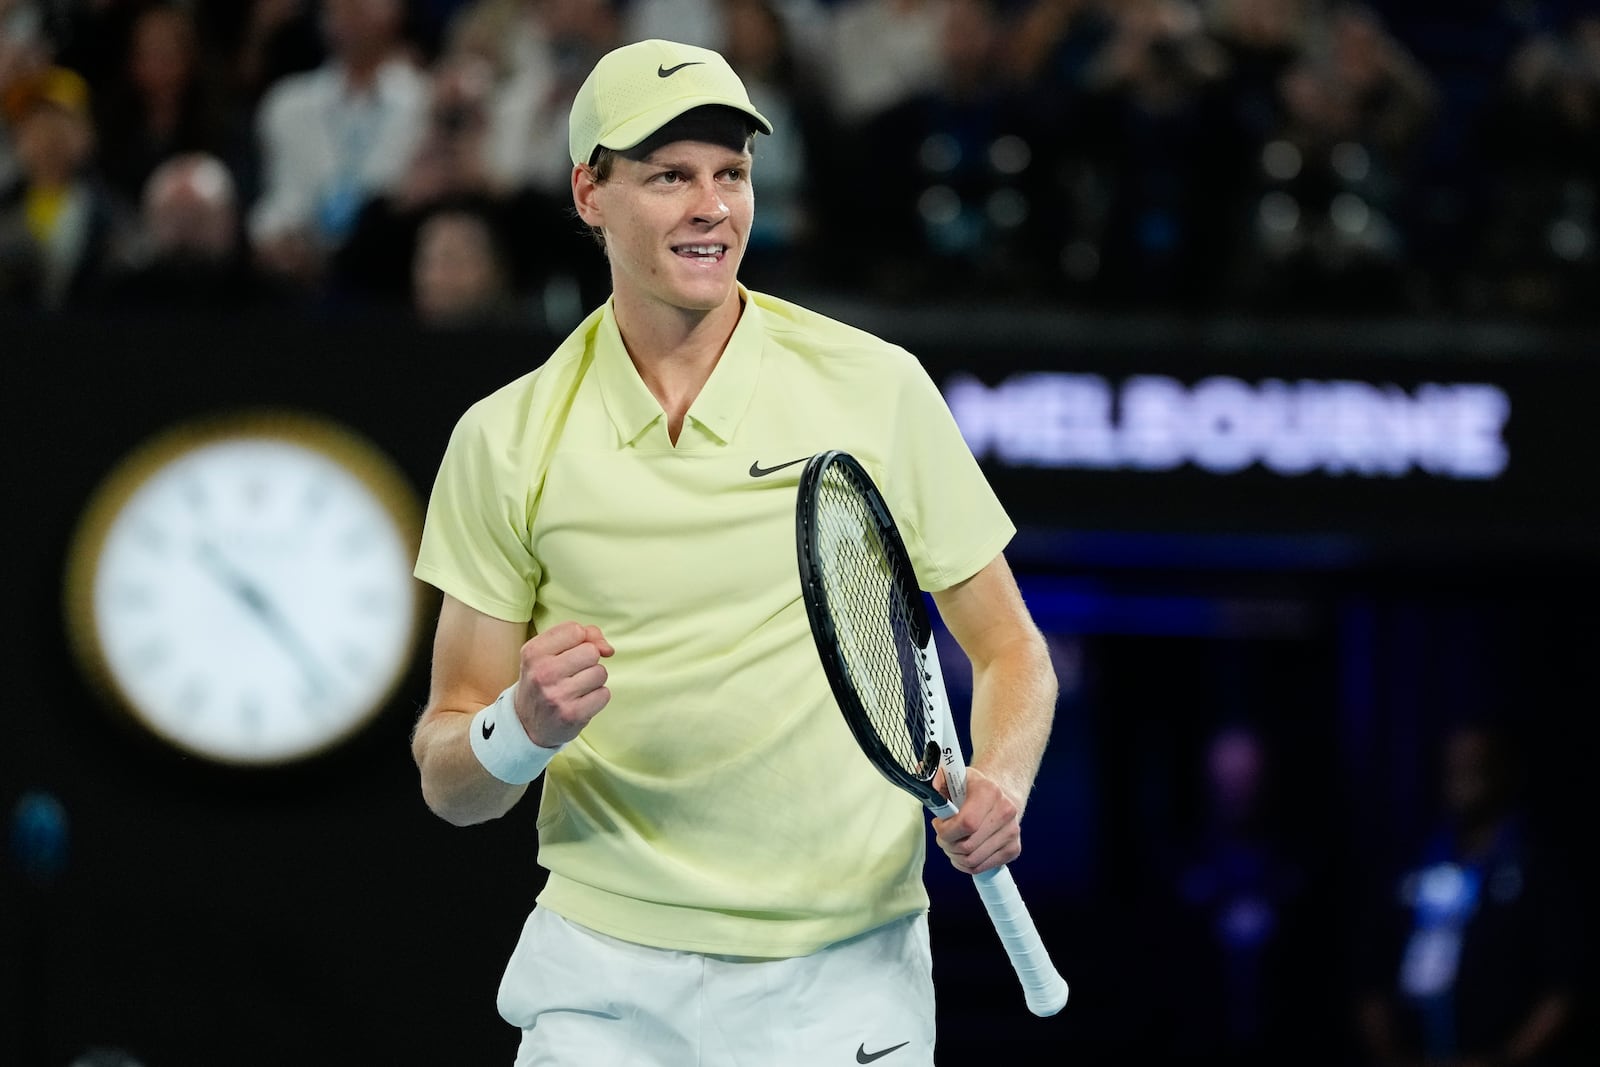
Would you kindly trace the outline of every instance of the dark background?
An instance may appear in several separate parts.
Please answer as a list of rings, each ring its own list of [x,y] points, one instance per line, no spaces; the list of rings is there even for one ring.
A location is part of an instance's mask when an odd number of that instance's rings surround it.
[[[929,864],[943,1062],[1096,1063],[1166,1055],[1185,1010],[1210,992],[1169,932],[1169,858],[1202,822],[1201,751],[1218,724],[1247,721],[1273,746],[1274,814],[1309,878],[1308,920],[1283,973],[1305,1025],[1304,1063],[1349,1060],[1350,940],[1367,887],[1404,859],[1433,820],[1433,747],[1447,724],[1476,713],[1509,715],[1527,746],[1534,818],[1558,840],[1591,901],[1598,885],[1591,830],[1600,522],[1587,408],[1600,382],[1587,339],[1540,331],[1427,324],[1433,344],[1415,350],[1416,323],[1236,324],[1201,334],[1185,323],[1040,316],[998,327],[819,303],[918,351],[938,382],[961,370],[992,382],[1029,367],[1125,374],[1269,376],[1292,355],[1296,372],[1378,381],[1490,381],[1511,395],[1510,466],[1499,481],[1438,487],[1423,479],[1273,478],[1256,469],[1225,480],[1198,472],[990,471],[1022,530],[1010,553],[1031,606],[1051,639],[1063,685],[1054,739],[1030,807],[1017,878],[1073,995],[1064,1013],[1047,1021],[1030,1017],[971,887],[936,855]],[[164,750],[134,731],[91,689],[68,652],[61,610],[63,552],[88,495],[124,454],[176,421],[259,406],[311,411],[342,421],[388,451],[424,496],[455,417],[473,399],[535,364],[553,343],[540,335],[422,333],[390,320],[202,325],[198,321],[5,320],[6,556],[12,575],[4,651],[11,724],[0,747],[0,804],[10,819],[24,795],[49,794],[64,807],[69,838],[59,874],[28,879],[18,839],[7,842],[0,927],[0,1063],[64,1065],[90,1047],[124,1048],[148,1065],[509,1063],[517,1037],[493,1011],[499,973],[539,884],[531,802],[491,825],[460,831],[423,807],[406,739],[426,692],[426,641],[387,713],[347,746],[301,769],[227,772]]]
[[[1529,820],[1578,880],[1591,949],[1572,1063],[1600,1063],[1592,950],[1600,876],[1593,850],[1600,520],[1596,331],[1600,318],[1600,86],[1594,0],[1376,0],[1382,32],[1344,58],[1409,62],[1421,78],[1367,82],[1337,59],[1328,3],[1265,5],[1306,16],[1284,36],[1253,39],[1224,3],[1187,3],[1206,24],[1149,36],[1137,74],[1104,82],[1096,71],[1140,12],[1133,0],[1007,0],[976,6],[1006,25],[985,50],[983,18],[933,44],[949,77],[864,118],[833,114],[818,14],[848,6],[825,0],[800,12],[767,87],[790,104],[804,182],[787,192],[758,180],[764,212],[787,197],[808,225],[747,255],[741,277],[907,344],[943,385],[960,372],[994,385],[1028,372],[1331,380],[1492,382],[1510,396],[1509,468],[1494,481],[1169,472],[987,467],[1021,530],[1009,553],[1055,655],[1063,693],[1015,874],[1073,994],[1058,1018],[1031,1018],[970,886],[936,855],[929,865],[942,1062],[1251,1064],[1206,1054],[1226,1016],[1224,970],[1181,906],[1175,869],[1207,825],[1204,752],[1219,726],[1246,724],[1270,751],[1268,813],[1278,858],[1299,877],[1259,1003],[1285,1025],[1266,1063],[1364,1065],[1349,1025],[1364,915],[1435,823],[1438,746],[1452,724],[1483,715],[1509,724],[1524,748]],[[255,107],[273,81],[329,59],[319,4],[185,0],[199,52],[183,87],[192,125],[176,140],[140,143],[151,99],[127,68],[137,0],[38,0],[39,57],[86,77],[101,147],[86,172],[133,231],[101,251],[65,304],[38,302],[17,187],[0,191],[0,407],[6,471],[4,678],[9,711],[0,762],[0,1067],[66,1067],[91,1049],[123,1050],[144,1067],[509,1064],[517,1037],[494,1013],[494,987],[539,884],[532,803],[492,825],[458,831],[423,808],[406,741],[427,687],[425,642],[386,714],[347,745],[304,768],[227,772],[160,748],[93,692],[68,650],[61,610],[63,552],[90,494],[125,455],[175,422],[237,409],[290,408],[340,420],[388,452],[424,496],[453,421],[471,400],[532,367],[607,284],[602,260],[571,223],[565,195],[487,188],[469,163],[445,181],[427,152],[416,171],[442,187],[397,219],[375,192],[367,231],[296,286],[258,272],[243,224],[223,261],[151,260],[143,184],[157,156],[203,148],[229,166],[245,211],[263,182]],[[465,194],[505,240],[514,299],[477,308],[508,333],[432,331],[409,283],[417,223]],[[403,45],[433,73],[462,0],[413,0]],[[481,100],[426,115],[429,152],[454,145]],[[1280,75],[1297,69],[1355,111],[1315,117]],[[602,17],[562,47],[603,51],[620,28]],[[1024,172],[1003,170],[990,150],[1003,138],[1031,149]],[[27,827],[51,809],[65,816],[64,852]],[[961,146],[959,172],[923,158],[926,136]],[[521,6],[624,13],[640,1]],[[1011,35],[1038,12],[1069,15],[1052,30]],[[1361,175],[1337,166],[1335,144],[1362,148]],[[1293,144],[1304,160],[1291,174],[1267,164]],[[1340,203],[1365,221],[1349,233],[1334,214]],[[1223,75],[1189,61],[1221,49]],[[959,657],[943,658],[960,704]],[[266,11],[267,40],[244,33]]]

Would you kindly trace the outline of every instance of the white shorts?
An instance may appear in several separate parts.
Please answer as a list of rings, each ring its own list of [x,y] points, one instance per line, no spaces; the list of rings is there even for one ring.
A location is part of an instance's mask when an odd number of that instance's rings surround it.
[[[515,1067],[811,1067],[873,1063],[886,1067],[932,1067],[935,1038],[934,994],[926,914],[897,920],[804,957],[773,959],[715,956],[646,947],[603,935],[568,921],[545,908],[536,908],[527,921],[499,988],[498,1009],[505,1020],[523,1031]]]

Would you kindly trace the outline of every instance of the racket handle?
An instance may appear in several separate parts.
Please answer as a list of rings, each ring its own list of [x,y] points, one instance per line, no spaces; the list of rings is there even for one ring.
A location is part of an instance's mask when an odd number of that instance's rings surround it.
[[[1053,964],[1008,868],[1002,866],[974,875],[974,882],[1023,988],[1028,1009],[1036,1016],[1046,1017],[1058,1013],[1068,1000],[1068,985]]]
[[[1029,1010],[1038,1017],[1052,1016],[1061,1010],[1068,998],[1068,986],[1054,966],[1007,867],[1003,866],[974,875],[975,884],[1022,986]],[[948,818],[957,814],[966,794],[966,766],[949,709],[935,643],[930,637],[923,649],[934,705],[943,741],[943,763],[948,799],[927,805],[936,817]]]

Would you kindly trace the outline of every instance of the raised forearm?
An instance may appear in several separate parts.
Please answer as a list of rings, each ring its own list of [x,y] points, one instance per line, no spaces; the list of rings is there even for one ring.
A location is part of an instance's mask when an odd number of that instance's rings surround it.
[[[975,663],[971,726],[973,753],[972,764],[1002,787],[1022,811],[1032,789],[1051,730],[1058,688],[1047,647],[1041,635],[1031,629],[1006,643],[985,663]]]
[[[430,810],[454,825],[465,826],[497,818],[509,811],[526,792],[527,785],[509,785],[495,778],[486,770],[472,751],[467,734],[473,719],[474,711],[436,710],[431,708],[423,714],[413,738],[412,751],[421,775],[422,794]]]

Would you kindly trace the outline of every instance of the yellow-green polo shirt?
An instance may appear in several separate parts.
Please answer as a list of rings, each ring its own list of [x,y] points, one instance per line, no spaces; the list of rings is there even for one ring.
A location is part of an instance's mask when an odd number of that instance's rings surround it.
[[[1014,532],[930,378],[909,352],[796,305],[742,289],[743,314],[718,364],[689,411],[675,447],[668,438],[663,412],[628,359],[609,304],[590,315],[542,366],[473,405],[457,424],[436,479],[415,574],[475,609],[540,630],[569,619],[599,626],[617,652],[607,663],[612,701],[547,768],[538,818],[540,863],[551,872],[538,902],[579,924],[636,943],[709,953],[777,957],[802,955],[928,905],[921,879],[925,826],[920,806],[873,771],[849,734],[822,673],[800,595],[794,536],[796,485],[806,456],[833,447],[851,452],[868,468],[890,502],[923,588],[937,591],[971,576],[999,554]]]

